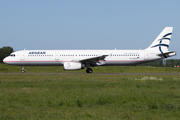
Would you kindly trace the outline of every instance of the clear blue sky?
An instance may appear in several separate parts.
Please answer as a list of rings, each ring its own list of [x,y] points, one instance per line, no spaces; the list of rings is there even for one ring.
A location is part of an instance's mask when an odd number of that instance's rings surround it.
[[[176,59],[180,59],[180,48],[179,50],[180,42],[180,0],[148,0],[150,1],[142,0],[73,0],[0,0],[0,47],[7,46],[13,47],[15,51],[24,49],[51,49],[49,50],[58,49],[115,49],[113,48],[122,49],[144,49],[148,47],[165,27],[174,27],[173,33],[169,50],[176,51],[178,55],[171,58]]]

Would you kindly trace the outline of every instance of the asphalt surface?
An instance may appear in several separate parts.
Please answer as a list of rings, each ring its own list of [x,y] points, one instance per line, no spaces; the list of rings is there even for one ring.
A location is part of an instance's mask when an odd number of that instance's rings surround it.
[[[55,74],[60,75],[65,75],[68,74],[66,75],[73,74],[80,74],[78,75],[85,74],[100,75],[180,75],[180,73],[0,73],[0,75],[30,75],[28,74],[32,75],[30,74],[35,75],[57,75]]]

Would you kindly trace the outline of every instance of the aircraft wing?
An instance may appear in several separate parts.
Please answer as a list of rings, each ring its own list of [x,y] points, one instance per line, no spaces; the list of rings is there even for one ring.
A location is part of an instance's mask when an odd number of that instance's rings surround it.
[[[91,63],[95,63],[100,61],[98,60],[103,60],[108,56],[110,55],[101,55],[99,56],[93,57],[85,59],[82,59],[78,61],[80,62]]]
[[[176,52],[174,51],[169,51],[171,52],[161,53],[163,54],[158,54],[158,56],[164,56],[165,58],[170,57],[176,55]]]

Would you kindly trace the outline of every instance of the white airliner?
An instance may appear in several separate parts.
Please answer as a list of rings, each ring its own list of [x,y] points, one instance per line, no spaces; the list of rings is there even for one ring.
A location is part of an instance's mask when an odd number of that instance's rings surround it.
[[[24,66],[63,66],[65,71],[66,70],[77,70],[87,68],[86,72],[88,73],[92,73],[93,71],[90,67],[97,66],[118,66],[133,65],[150,62],[161,59],[169,57],[176,55],[176,51],[168,51],[169,46],[171,38],[173,27],[166,27],[148,48],[143,50],[90,50],[27,50],[17,51],[12,53],[2,61],[7,64],[14,65],[22,66],[22,73],[26,72],[25,71]]]

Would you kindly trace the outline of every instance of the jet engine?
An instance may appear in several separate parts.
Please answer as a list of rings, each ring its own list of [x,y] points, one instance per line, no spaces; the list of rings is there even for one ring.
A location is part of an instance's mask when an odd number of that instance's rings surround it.
[[[64,70],[78,70],[86,68],[85,67],[85,65],[79,62],[65,62],[64,65]]]

